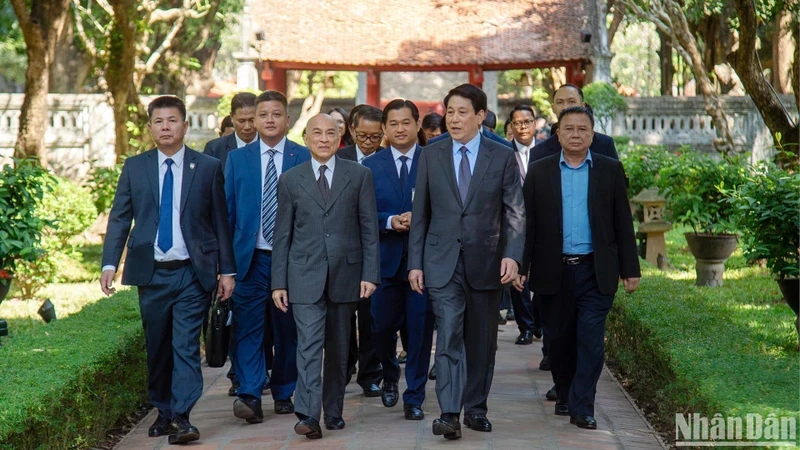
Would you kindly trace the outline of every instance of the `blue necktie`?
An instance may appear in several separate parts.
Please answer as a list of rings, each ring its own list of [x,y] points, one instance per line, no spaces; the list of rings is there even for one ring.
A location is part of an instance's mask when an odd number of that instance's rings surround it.
[[[406,156],[400,156],[401,165],[399,178],[401,187],[401,190],[405,191],[408,175],[408,169],[407,162],[409,158]]]
[[[165,161],[167,169],[163,179],[160,207],[158,230],[158,246],[164,253],[168,252],[173,246],[173,234],[172,221],[174,178],[171,169],[171,165],[175,162],[169,158]]]
[[[268,244],[272,245],[273,241],[274,225],[277,208],[277,173],[274,158],[275,150],[271,148],[268,152],[270,158],[268,162],[263,185],[261,210],[262,226],[262,235]]]

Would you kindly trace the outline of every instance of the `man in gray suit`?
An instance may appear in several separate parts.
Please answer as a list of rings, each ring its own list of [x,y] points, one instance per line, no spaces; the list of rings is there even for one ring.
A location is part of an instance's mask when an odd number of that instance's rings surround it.
[[[157,420],[148,430],[151,437],[169,435],[169,444],[182,444],[199,439],[199,431],[189,423],[189,413],[201,394],[203,385],[199,343],[200,329],[210,301],[209,293],[219,281],[218,294],[224,301],[230,297],[234,288],[235,262],[229,225],[222,171],[219,160],[187,148],[182,141],[188,128],[185,104],[178,97],[163,96],[153,100],[148,107],[149,129],[158,147],[127,159],[122,169],[109,219],[103,251],[101,289],[107,296],[113,293],[112,283],[124,248],[128,248],[122,284],[137,286],[146,344],[149,400],[160,411]]]
[[[426,147],[420,158],[413,203],[409,247],[409,279],[412,289],[420,293],[427,287],[438,327],[435,362],[437,370],[436,391],[442,415],[433,422],[433,433],[449,439],[461,438],[459,415],[464,410],[464,425],[476,431],[491,432],[492,426],[487,417],[487,400],[493,377],[498,326],[498,309],[504,285],[516,279],[522,259],[524,243],[525,215],[518,165],[512,149],[484,138],[479,131],[487,108],[487,96],[476,86],[465,84],[452,89],[445,98],[446,120],[451,137]]]
[[[273,300],[277,308],[286,312],[291,301],[298,334],[297,353],[298,379],[296,389],[295,413],[300,420],[295,426],[295,432],[310,439],[322,438],[319,420],[323,405],[327,430],[342,430],[345,425],[342,414],[347,368],[348,345],[351,327],[350,319],[358,306],[359,299],[370,297],[380,281],[380,272],[377,211],[371,171],[357,163],[335,157],[340,138],[336,123],[327,114],[320,114],[309,120],[304,139],[313,159],[281,174],[278,187],[278,210],[274,235],[272,277]],[[324,370],[322,361],[325,352]]]

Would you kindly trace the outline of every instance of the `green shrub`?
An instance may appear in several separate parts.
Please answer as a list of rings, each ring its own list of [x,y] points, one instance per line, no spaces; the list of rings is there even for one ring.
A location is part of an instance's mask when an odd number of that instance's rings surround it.
[[[100,166],[93,166],[90,171],[87,186],[91,192],[94,205],[98,213],[108,213],[112,206],[118,182],[122,167],[122,163],[118,163],[112,167]]]
[[[143,334],[135,291],[129,290],[87,306],[80,312],[58,321],[18,334],[0,346],[0,427],[0,450],[85,448],[103,440],[106,432],[116,421],[146,400],[146,367]]]
[[[656,181],[659,177],[659,172],[662,168],[671,164],[672,160],[675,156],[663,146],[637,145],[622,146],[618,147],[619,158],[625,168],[625,172],[629,180],[628,193],[630,199],[638,194],[643,190],[657,186]]]
[[[614,86],[608,83],[598,81],[591,83],[583,88],[584,97],[584,101],[591,106],[594,116],[600,124],[603,130],[608,130],[612,119],[619,113],[627,110],[627,104],[624,99]]]

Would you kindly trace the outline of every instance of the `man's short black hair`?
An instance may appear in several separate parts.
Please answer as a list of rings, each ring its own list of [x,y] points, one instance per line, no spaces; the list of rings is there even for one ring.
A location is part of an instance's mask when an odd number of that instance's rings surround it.
[[[450,99],[454,96],[458,96],[470,100],[471,103],[476,114],[482,110],[487,112],[488,108],[487,96],[481,89],[474,85],[470,84],[462,84],[450,90],[444,100],[444,105],[446,109]]]
[[[534,108],[531,106],[527,104],[518,104],[513,108],[509,114],[509,123],[513,118],[513,116],[515,112],[521,111],[525,111],[530,112],[533,117],[536,118],[536,114]]]
[[[233,123],[232,119],[230,115],[227,115],[222,121],[220,127],[220,132],[221,134],[225,132],[227,128],[229,128],[233,127]]]
[[[492,111],[487,109],[486,114],[486,115],[482,123],[482,125],[487,127],[494,131],[495,128],[497,123],[497,119],[496,114]]]
[[[568,115],[583,114],[589,118],[591,122],[592,128],[594,128],[595,122],[593,115],[590,110],[585,107],[581,106],[573,106],[565,109],[561,111],[558,118],[560,123],[563,117]]]
[[[383,112],[379,109],[373,106],[367,105],[357,105],[351,112],[350,119],[350,126],[354,129],[358,127],[362,119],[375,122],[382,123]]]
[[[286,96],[281,92],[274,90],[268,90],[263,92],[256,98],[255,103],[256,106],[263,102],[272,101],[276,101],[282,104],[284,109],[288,114],[288,102]]]
[[[413,102],[409,100],[399,99],[394,99],[387,104],[384,108],[382,112],[382,116],[381,123],[386,124],[388,117],[389,112],[395,110],[400,110],[404,108],[410,109],[412,116],[415,121],[419,121],[419,111],[417,107]]]
[[[555,93],[559,90],[566,87],[575,89],[578,93],[581,101],[583,102],[584,100],[584,96],[583,92],[581,88],[573,84],[569,83],[562,84],[559,88],[554,91],[553,98],[555,97]]]
[[[153,112],[157,109],[174,108],[178,109],[182,119],[185,123],[187,115],[185,103],[180,98],[173,96],[159,96],[151,101],[148,107],[148,116],[149,120],[152,120]]]
[[[439,129],[442,119],[441,115],[433,111],[431,111],[423,118],[421,126],[423,129],[430,130],[435,130]]]
[[[252,93],[248,92],[239,92],[231,98],[230,114],[231,116],[235,114],[237,110],[244,108],[253,107],[253,109],[256,105],[256,95]]]

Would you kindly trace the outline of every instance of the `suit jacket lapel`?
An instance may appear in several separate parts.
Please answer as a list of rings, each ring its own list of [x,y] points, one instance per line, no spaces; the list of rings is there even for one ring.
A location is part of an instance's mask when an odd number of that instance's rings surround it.
[[[323,200],[314,174],[312,173],[311,162],[308,161],[300,165],[301,169],[298,169],[298,174],[301,178],[300,185],[321,208],[325,209],[326,205],[325,201]]]
[[[181,191],[180,213],[183,213],[195,173],[196,155],[194,151],[187,147],[184,158],[183,177]]]
[[[397,173],[395,160],[393,155],[390,150],[386,155],[375,155],[383,159],[382,164],[382,169],[386,172],[386,176],[389,181],[395,190],[398,198],[404,198],[404,193],[401,187],[399,177]]]
[[[484,145],[484,139],[489,139],[484,136],[481,138],[481,142],[476,159],[476,163],[470,183],[465,204],[463,206],[464,210],[469,205],[472,199],[479,188],[483,178],[486,173],[495,153]]]
[[[147,178],[148,178],[156,208],[159,208],[160,204],[159,194],[159,175],[158,150],[154,149],[149,151],[146,169]]]
[[[325,211],[329,210],[343,191],[350,180],[349,174],[350,170],[345,164],[339,164],[334,169],[330,190],[326,204]],[[336,162],[340,163],[341,159]]]
[[[235,133],[229,135],[227,140],[226,143],[226,150],[229,150],[228,151],[237,149],[238,145],[236,140]]]
[[[461,205],[461,201],[455,177],[454,161],[452,149],[452,139],[449,138],[442,141],[438,148],[432,149],[439,153],[440,165],[455,197],[457,202]]]
[[[261,177],[261,165],[260,144],[256,143],[256,145],[247,145],[247,158],[246,158],[248,167],[247,169],[254,191],[254,193],[259,200],[259,208],[260,204],[261,194],[263,190],[263,183]]]
[[[298,152],[297,152],[294,144],[287,140],[284,149],[283,155],[282,172],[285,172],[294,167],[296,164],[298,156]]]
[[[554,206],[555,210],[554,212],[557,216],[562,230],[563,231],[562,195],[561,184],[561,174],[559,164],[559,159],[553,158],[548,172],[553,193]]]
[[[587,207],[590,225],[594,229],[592,221],[592,208],[595,203],[595,197],[602,186],[601,179],[602,171],[596,168],[597,163],[603,164],[598,159],[594,159],[589,167],[588,193],[587,198]]]
[[[407,181],[407,185],[404,193],[403,200],[403,207],[405,208],[406,204],[412,200],[412,190],[416,183],[416,178],[417,170],[416,170],[420,157],[423,148],[417,145],[413,159],[410,167],[409,168],[409,175]]]

